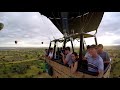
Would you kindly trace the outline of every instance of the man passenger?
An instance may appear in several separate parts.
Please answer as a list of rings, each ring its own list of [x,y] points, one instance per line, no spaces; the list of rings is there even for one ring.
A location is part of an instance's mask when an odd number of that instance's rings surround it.
[[[70,51],[70,47],[66,47],[64,50],[66,51],[64,52],[65,54],[64,56],[63,52],[61,53],[63,62],[65,66],[66,65],[69,66],[71,64],[72,60],[71,56],[72,52]],[[66,58],[65,56],[66,54]]]
[[[107,66],[110,62],[110,58],[108,54],[108,53],[103,50],[103,45],[101,44],[99,44],[97,48],[97,51],[99,55],[100,55],[103,60],[104,64],[104,67],[108,67]]]
[[[91,45],[90,47],[90,51],[89,51],[91,56],[87,57],[88,65],[88,71],[89,71],[93,72],[98,73],[98,76],[100,79],[103,75],[104,71],[104,65],[103,60],[97,53],[97,49],[96,45]]]

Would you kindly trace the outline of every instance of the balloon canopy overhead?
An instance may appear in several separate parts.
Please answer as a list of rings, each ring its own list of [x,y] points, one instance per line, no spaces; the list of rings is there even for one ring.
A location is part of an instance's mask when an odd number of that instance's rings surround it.
[[[76,33],[87,33],[92,31],[96,31],[97,33],[97,30],[104,14],[104,12],[54,12],[50,11],[52,12],[48,11],[49,12],[45,11],[46,12],[41,11],[43,12],[39,12],[49,18],[58,29],[62,34],[68,33],[66,34],[70,35]]]

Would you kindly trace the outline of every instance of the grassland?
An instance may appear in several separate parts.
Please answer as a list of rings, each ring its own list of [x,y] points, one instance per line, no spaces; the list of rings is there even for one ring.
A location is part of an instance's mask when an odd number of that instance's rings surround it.
[[[25,49],[20,49],[4,50],[0,50],[0,78],[50,78],[50,77],[45,71],[45,62],[42,56],[43,56],[44,52],[44,49],[34,48],[29,48]]]
[[[109,54],[112,60],[112,63],[110,64],[112,64],[110,77],[113,78],[119,78],[120,76],[120,46],[107,46],[109,47],[105,47],[105,49]]]

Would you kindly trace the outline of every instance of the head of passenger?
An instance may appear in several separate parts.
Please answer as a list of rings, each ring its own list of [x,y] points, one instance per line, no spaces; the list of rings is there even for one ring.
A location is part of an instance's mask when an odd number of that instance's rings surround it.
[[[45,49],[45,52],[48,52],[48,49]]]
[[[53,52],[53,48],[50,48],[49,51],[52,52]]]
[[[89,53],[90,49],[90,45],[87,46],[87,50]]]
[[[70,47],[67,47],[63,50],[65,50],[65,53],[66,55],[70,53]]]
[[[47,54],[48,53],[48,49],[45,49],[45,53]]]
[[[97,46],[95,45],[91,45],[90,48],[89,52],[91,56],[96,56],[97,54]]]
[[[98,53],[102,53],[103,51],[103,45],[101,44],[99,44],[97,50]]]
[[[78,54],[75,52],[74,51],[71,55],[72,60],[74,60],[74,61],[78,59]]]

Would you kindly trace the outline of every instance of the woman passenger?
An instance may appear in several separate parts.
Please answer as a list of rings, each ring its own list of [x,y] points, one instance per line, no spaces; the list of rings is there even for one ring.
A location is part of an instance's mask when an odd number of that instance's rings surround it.
[[[71,68],[71,73],[75,73],[77,69],[78,65],[78,54],[75,52],[74,52],[71,54],[72,62],[70,66]]]

